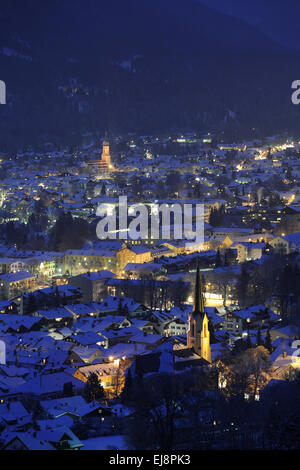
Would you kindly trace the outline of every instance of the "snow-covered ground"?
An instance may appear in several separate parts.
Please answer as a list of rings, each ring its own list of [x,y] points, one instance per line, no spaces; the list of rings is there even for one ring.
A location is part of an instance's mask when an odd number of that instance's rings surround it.
[[[119,450],[127,450],[128,448],[126,444],[125,445],[124,437],[121,435],[115,435],[113,436],[102,436],[85,440],[81,440],[85,447],[82,447],[82,450],[106,450],[112,447],[113,447]]]

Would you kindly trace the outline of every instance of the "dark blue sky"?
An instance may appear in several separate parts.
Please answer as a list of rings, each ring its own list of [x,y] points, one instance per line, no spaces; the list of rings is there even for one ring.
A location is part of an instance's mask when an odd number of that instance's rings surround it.
[[[202,3],[225,13],[239,17],[245,20],[249,23],[257,27],[277,41],[290,47],[300,49],[300,0],[198,0]]]

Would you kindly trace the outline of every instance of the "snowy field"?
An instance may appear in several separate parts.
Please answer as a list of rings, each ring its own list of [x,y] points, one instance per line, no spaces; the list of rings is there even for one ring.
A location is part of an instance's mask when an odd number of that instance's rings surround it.
[[[128,448],[125,443],[124,438],[122,435],[116,435],[112,436],[102,436],[81,441],[84,445],[81,450],[105,450],[109,449],[113,447],[119,450],[128,450]]]

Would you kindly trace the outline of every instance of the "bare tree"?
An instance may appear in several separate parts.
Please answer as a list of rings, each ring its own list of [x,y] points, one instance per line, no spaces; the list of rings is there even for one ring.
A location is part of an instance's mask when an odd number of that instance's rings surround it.
[[[126,438],[130,445],[137,449],[156,449],[171,450],[174,445],[174,438],[175,418],[182,413],[182,400],[183,396],[180,392],[180,383],[172,374],[160,374],[143,380],[139,385],[134,387],[135,393],[134,399],[135,407],[134,417],[129,424],[126,431]]]
[[[244,396],[246,394],[254,400],[259,389],[265,385],[268,379],[268,373],[270,366],[269,352],[264,346],[257,346],[259,347],[248,349],[232,358],[227,359],[221,372],[226,384],[226,391],[229,396],[236,395],[240,395]]]

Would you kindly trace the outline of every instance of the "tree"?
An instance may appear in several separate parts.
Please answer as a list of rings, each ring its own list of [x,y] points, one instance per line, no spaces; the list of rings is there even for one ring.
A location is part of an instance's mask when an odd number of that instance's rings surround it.
[[[252,346],[250,332],[248,328],[247,332],[246,343],[246,349],[250,349]]]
[[[214,326],[212,322],[212,321],[209,320],[208,324],[208,328],[210,335],[210,343],[213,344],[216,342],[215,331]]]
[[[246,393],[250,399],[254,400],[259,389],[263,387],[267,382],[268,372],[270,366],[269,353],[262,345],[255,348],[248,349],[234,356],[227,358],[226,369],[224,376],[227,384],[226,387],[228,396],[239,396],[245,399]]]
[[[209,224],[213,227],[215,227],[217,224],[217,210],[213,207],[210,212],[209,217]]]
[[[223,203],[219,208],[217,208],[213,207],[210,212],[209,220],[209,224],[215,227],[216,226],[222,226],[224,220],[225,212],[225,208]]]
[[[60,306],[60,297],[58,287],[57,285],[55,288],[55,290],[53,298],[53,306],[57,308],[58,307]]]
[[[122,300],[122,298],[119,298],[118,306],[118,310],[117,311],[118,315],[122,315],[123,311]]]
[[[133,392],[133,381],[131,371],[131,369],[129,368],[126,375],[125,380],[125,384],[122,393],[122,400],[125,402],[127,402],[131,400]]]
[[[65,291],[63,294],[62,300],[62,304],[63,306],[67,305],[68,301]]]
[[[221,266],[222,264],[222,262],[219,248],[218,248],[216,257],[215,262],[215,268],[217,268]]]
[[[169,299],[173,299],[172,300],[175,306],[182,306],[186,300],[187,296],[187,291],[185,283],[182,279],[181,279],[174,282],[163,284],[167,287],[164,289],[165,297],[165,308],[167,305],[167,303]]]
[[[272,353],[273,349],[271,337],[270,333],[270,329],[268,329],[266,336],[265,342],[265,346],[267,350],[271,353]]]
[[[45,412],[41,405],[40,401],[36,401],[33,403],[32,410],[32,418],[35,423],[38,419],[42,419],[45,418]]]
[[[217,278],[217,282],[223,297],[223,306],[226,307],[227,298],[228,294],[228,290],[232,282],[232,273],[228,271],[224,270],[219,274]]]
[[[89,376],[86,383],[84,390],[84,395],[87,401],[89,402],[93,401],[97,401],[101,402],[104,398],[104,391],[103,386],[102,386],[96,373],[92,372]]]
[[[174,433],[176,417],[182,414],[183,400],[184,395],[180,389],[180,382],[174,375],[168,374],[160,374],[155,376],[151,376],[144,380],[140,387],[134,387],[134,396],[135,412],[125,431],[125,436],[130,445],[138,450],[153,449],[169,450],[173,449],[175,433]]]
[[[176,171],[172,171],[167,175],[166,182],[166,186],[168,186],[171,193],[174,193],[179,191],[181,187],[181,178],[180,173]]]
[[[64,251],[67,249],[78,249],[82,247],[85,241],[89,236],[89,225],[87,221],[78,218],[74,220],[70,213],[62,213],[59,217],[52,228],[49,233],[49,244],[50,248],[59,251]]]
[[[236,285],[236,294],[240,307],[243,308],[247,306],[248,294],[248,289],[250,281],[250,275],[245,265],[246,264],[243,264],[240,276],[238,278]]]
[[[127,364],[128,366],[128,361],[125,359],[120,359],[114,373],[112,387],[112,398],[118,398],[121,394],[124,387],[125,381],[125,371]]]
[[[252,395],[252,398],[255,399],[258,391],[267,381],[267,373],[270,366],[270,362],[269,353],[263,346],[258,346],[258,347],[249,349],[243,353],[240,358],[239,368],[237,370],[238,373],[243,374],[247,377],[248,384],[248,388],[247,392]]]
[[[299,449],[300,429],[300,413],[299,398],[300,384],[299,377],[292,381],[280,381],[272,387],[268,388],[262,395],[262,408],[264,411],[264,438],[266,449]]]
[[[229,257],[228,252],[229,251],[225,250],[224,257],[224,266],[229,266]]]
[[[28,301],[26,307],[26,311],[28,314],[32,313],[36,310],[37,306],[35,297],[33,293],[29,293],[28,297]]]
[[[259,388],[266,384],[267,380],[267,374],[271,365],[270,361],[270,357],[269,353],[264,346],[259,346],[256,348],[251,349],[249,353],[251,366],[252,366],[251,371],[253,378],[253,397],[254,399]]]
[[[103,183],[101,189],[101,193],[100,191],[101,196],[105,196],[106,194],[106,188],[105,183]]]
[[[261,346],[262,345],[261,332],[261,331],[260,326],[257,331],[257,342],[256,340],[257,346]]]
[[[247,349],[247,345],[246,341],[241,338],[234,342],[233,349],[232,351],[235,355],[240,353],[246,350]]]

